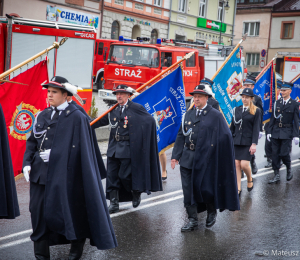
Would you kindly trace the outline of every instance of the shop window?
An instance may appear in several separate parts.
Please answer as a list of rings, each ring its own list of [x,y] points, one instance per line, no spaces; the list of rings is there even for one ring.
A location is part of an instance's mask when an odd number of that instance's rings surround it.
[[[195,67],[195,55],[192,55],[192,57],[186,60],[186,67]]]
[[[153,29],[151,33],[151,42],[152,44],[156,44],[157,39],[158,37],[158,33],[156,29]]]
[[[246,22],[244,23],[244,27],[243,34],[249,33],[248,34],[248,36],[259,36],[260,24],[260,22]]]
[[[111,39],[117,39],[119,38],[120,28],[119,23],[116,21],[115,20],[112,24],[111,33]]]
[[[134,25],[134,27],[132,29],[132,39],[136,39],[137,37],[141,37],[141,30],[139,26],[140,25]]]
[[[295,21],[282,21],[281,28],[281,37],[279,38],[284,39],[293,39],[294,37],[294,29]]]

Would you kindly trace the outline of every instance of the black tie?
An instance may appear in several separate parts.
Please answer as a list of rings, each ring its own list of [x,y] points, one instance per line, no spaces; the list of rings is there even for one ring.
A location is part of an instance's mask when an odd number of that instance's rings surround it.
[[[243,112],[246,112],[247,108],[246,109],[245,107]]]
[[[52,111],[55,111],[55,113],[52,118],[51,121],[52,121],[58,118],[59,116],[59,112],[60,112],[56,107],[52,109],[54,110]]]
[[[122,113],[123,106],[120,106],[120,117]]]
[[[197,112],[197,117],[200,116],[201,112],[202,111],[198,109]]]
[[[286,104],[286,101],[283,101],[283,106],[287,105]]]

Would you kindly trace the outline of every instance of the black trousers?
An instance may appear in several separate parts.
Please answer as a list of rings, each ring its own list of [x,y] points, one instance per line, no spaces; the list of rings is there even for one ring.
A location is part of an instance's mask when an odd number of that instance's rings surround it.
[[[272,146],[272,166],[273,170],[277,170],[280,169],[280,159],[282,159],[282,162],[288,167],[292,166],[291,165],[290,150],[291,152],[291,143],[292,145],[291,139],[277,139],[271,138]]]
[[[132,188],[132,184],[131,163],[131,159],[123,159],[117,158],[113,157],[107,157],[107,177],[106,188],[107,192],[111,192],[113,190],[119,190],[122,186],[127,190],[125,191],[131,192]]]
[[[184,198],[184,206],[186,207],[191,206],[192,200],[192,195],[193,197],[192,190],[192,169],[188,169],[184,167],[180,166],[181,179],[183,192]]]
[[[267,135],[266,133],[265,144],[265,151],[267,158],[270,158],[271,160],[272,156],[272,141],[269,142],[267,139]]]
[[[33,232],[31,236],[31,240],[34,241],[38,241],[47,240],[49,231],[46,224],[44,216],[44,203],[45,185],[41,185],[36,183],[30,182],[30,201],[29,208],[31,215],[31,220]]]

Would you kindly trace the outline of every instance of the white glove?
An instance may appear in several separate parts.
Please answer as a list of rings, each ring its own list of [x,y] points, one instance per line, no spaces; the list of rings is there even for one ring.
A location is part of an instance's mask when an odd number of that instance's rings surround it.
[[[267,135],[267,139],[270,143],[271,134],[269,134]]]
[[[259,136],[258,139],[260,139],[262,137],[263,133],[264,132],[259,132]]]
[[[23,169],[23,173],[25,178],[28,183],[29,180],[29,174],[31,170],[31,166],[25,166]]]
[[[298,145],[299,143],[299,138],[297,137],[295,137],[293,138],[295,145]]]
[[[40,156],[43,160],[45,162],[49,162],[49,160],[51,149],[48,149],[43,152],[40,152]]]

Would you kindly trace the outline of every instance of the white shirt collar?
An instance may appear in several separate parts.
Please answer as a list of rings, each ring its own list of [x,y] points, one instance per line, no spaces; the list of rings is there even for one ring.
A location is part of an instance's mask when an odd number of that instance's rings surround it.
[[[283,101],[286,105],[288,102],[291,98],[291,97],[286,100],[283,99]]]
[[[243,111],[246,109],[244,108],[248,109],[249,107],[248,105],[247,107],[243,105]]]
[[[66,109],[66,108],[69,104],[66,100],[65,102],[57,107],[58,110],[62,111]],[[55,108],[53,106],[50,107]]]
[[[197,112],[199,110],[204,110],[207,106],[207,102],[206,105],[201,109],[199,109],[197,106]]]

